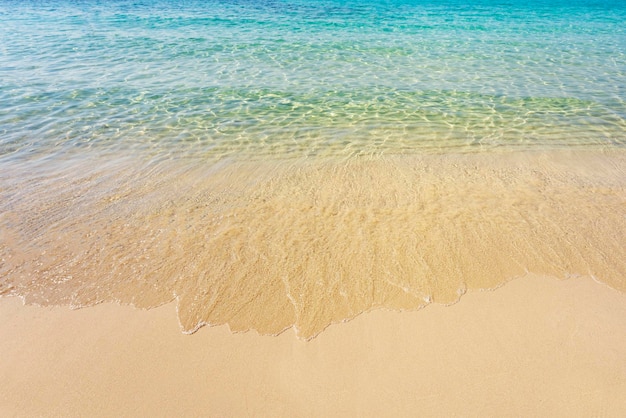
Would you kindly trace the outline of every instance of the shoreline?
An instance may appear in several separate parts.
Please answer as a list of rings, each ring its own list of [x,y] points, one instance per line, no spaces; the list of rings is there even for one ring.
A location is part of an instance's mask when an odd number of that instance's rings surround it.
[[[180,162],[165,163],[148,173],[128,166],[106,173],[73,170],[62,176],[42,176],[44,183],[16,173],[2,182],[0,227],[0,275],[7,278],[0,286],[0,295],[24,296],[28,304],[90,306],[103,302],[118,302],[142,308],[154,308],[177,298],[179,320],[189,334],[205,324],[228,324],[235,331],[254,329],[265,335],[274,335],[294,325],[303,339],[312,338],[328,326],[377,307],[408,311],[433,302],[450,304],[468,289],[490,289],[529,272],[563,278],[571,274],[594,275],[615,289],[626,291],[623,236],[626,221],[623,217],[625,153],[573,152],[461,156],[416,156],[391,159],[352,161],[341,165],[327,160],[297,163],[244,162],[216,167],[190,166]]]
[[[204,327],[192,335],[181,334],[173,303],[145,311],[126,306],[105,304],[73,311],[65,307],[37,307],[25,305],[16,297],[0,298],[0,314],[4,319],[0,327],[0,371],[5,387],[0,396],[0,413],[15,416],[110,416],[114,415],[241,416],[411,416],[474,415],[617,416],[626,412],[626,402],[621,395],[626,389],[626,295],[588,278],[553,279],[534,275],[513,280],[494,291],[470,291],[452,306],[431,305],[415,312],[372,311],[347,322],[331,326],[308,343],[297,338],[291,329],[275,337],[259,336],[255,332],[231,333],[226,326]]]

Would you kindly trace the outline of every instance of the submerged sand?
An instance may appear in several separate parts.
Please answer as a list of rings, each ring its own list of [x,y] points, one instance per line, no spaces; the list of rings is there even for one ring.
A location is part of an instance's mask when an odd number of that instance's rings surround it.
[[[380,310],[359,316],[348,323],[332,326],[311,341],[301,341],[290,330],[276,337],[262,337],[253,332],[233,335],[225,326],[201,329],[193,335],[181,335],[172,304],[146,311],[109,304],[72,311],[64,307],[25,307],[18,298],[0,298],[0,380],[0,416],[233,416],[313,417],[320,416],[547,416],[554,417],[622,416],[626,415],[626,295],[584,277],[560,281],[531,275],[513,281],[493,292],[470,292],[453,306],[432,305],[420,311],[400,313]]]
[[[176,300],[178,318],[185,332],[193,332],[201,326],[227,324],[235,331],[251,330],[274,335],[293,326],[300,338],[312,338],[328,326],[376,308],[414,310],[433,302],[451,304],[469,289],[492,289],[530,272],[559,278],[589,276],[626,292],[626,153],[619,150],[566,150],[410,155],[333,159],[223,161],[219,163],[181,159],[145,161],[109,157],[90,160],[87,155],[52,166],[46,164],[9,167],[0,177],[0,295],[21,296],[30,304],[82,307],[111,301],[150,309]]]

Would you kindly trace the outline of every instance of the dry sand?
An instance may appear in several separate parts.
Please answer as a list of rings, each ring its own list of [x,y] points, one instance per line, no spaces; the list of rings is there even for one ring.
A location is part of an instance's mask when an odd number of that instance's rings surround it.
[[[0,298],[0,416],[460,416],[626,416],[626,295],[584,277],[561,281],[538,277],[523,277],[492,292],[469,292],[454,306],[431,305],[418,312],[374,311],[347,323],[332,326],[310,342],[297,339],[291,329],[276,337],[262,337],[253,332],[233,335],[227,327],[203,328],[192,336],[181,334],[173,303],[147,311],[107,304],[73,311],[65,307],[24,307],[18,298]]]

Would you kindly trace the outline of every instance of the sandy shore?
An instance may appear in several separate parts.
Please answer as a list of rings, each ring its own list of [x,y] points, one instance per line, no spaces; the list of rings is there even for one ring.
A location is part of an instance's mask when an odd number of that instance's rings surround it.
[[[291,329],[277,337],[260,337],[253,332],[232,335],[227,327],[204,328],[192,336],[181,334],[173,304],[147,311],[107,304],[80,310],[23,306],[18,298],[0,299],[0,416],[461,416],[625,416],[626,410],[626,296],[590,279],[555,280],[537,277],[527,277],[513,281],[493,292],[469,292],[458,304],[448,307],[432,305],[420,311],[400,313],[377,310],[347,323],[332,326],[309,343],[297,339]]]

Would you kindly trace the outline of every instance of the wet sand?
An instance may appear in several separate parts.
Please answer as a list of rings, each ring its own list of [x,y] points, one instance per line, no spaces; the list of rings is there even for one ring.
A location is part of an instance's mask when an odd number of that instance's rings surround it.
[[[177,300],[178,316],[185,332],[192,333],[204,325],[227,325],[235,331],[255,330],[264,335],[275,335],[293,326],[300,338],[311,339],[331,324],[340,323],[375,308],[410,310],[432,303],[452,304],[468,290],[492,289],[529,272],[559,278],[581,275],[591,276],[616,289],[626,292],[626,216],[626,152],[602,150],[547,150],[520,152],[394,156],[373,158],[221,162],[215,165],[180,160],[155,163],[150,170],[138,169],[135,157],[117,162],[78,158],[62,168],[44,166],[39,173],[8,171],[0,181],[0,296],[23,296],[28,304],[86,307],[112,301],[149,309]]]
[[[515,280],[492,292],[471,291],[452,307],[433,304],[417,312],[396,312],[379,310],[361,315],[347,323],[333,325],[309,342],[297,338],[292,328],[276,337],[259,335],[254,332],[233,335],[226,326],[205,327],[192,335],[182,335],[173,303],[148,311],[109,303],[73,311],[64,307],[23,306],[20,298],[0,298],[0,376],[3,388],[0,392],[0,416],[474,416],[625,416],[626,406],[626,295],[587,278],[555,279],[530,276]]]

